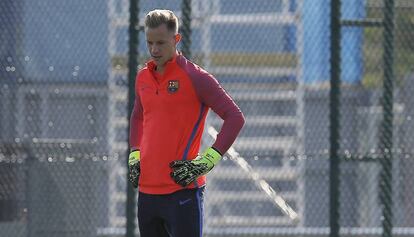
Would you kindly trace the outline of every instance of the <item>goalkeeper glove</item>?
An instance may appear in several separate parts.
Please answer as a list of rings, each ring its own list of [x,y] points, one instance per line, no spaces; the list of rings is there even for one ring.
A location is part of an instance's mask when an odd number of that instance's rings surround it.
[[[128,162],[129,170],[129,180],[136,189],[138,186],[138,181],[140,173],[140,152],[139,150],[135,150],[130,153]]]
[[[178,184],[184,187],[190,184],[195,181],[199,177],[206,174],[213,169],[215,165],[219,162],[222,156],[218,151],[211,147],[210,146],[203,154],[199,155],[193,160],[182,160],[174,161],[170,163],[170,167],[172,168],[172,172],[170,174],[174,181]]]

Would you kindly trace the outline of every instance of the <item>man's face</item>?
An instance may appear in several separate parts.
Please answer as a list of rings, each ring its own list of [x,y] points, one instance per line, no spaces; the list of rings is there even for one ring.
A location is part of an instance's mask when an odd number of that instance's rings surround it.
[[[162,24],[156,28],[147,28],[146,30],[147,46],[150,54],[156,65],[162,66],[173,57],[176,51],[176,44],[178,43],[179,37],[173,32],[168,30],[166,24]]]

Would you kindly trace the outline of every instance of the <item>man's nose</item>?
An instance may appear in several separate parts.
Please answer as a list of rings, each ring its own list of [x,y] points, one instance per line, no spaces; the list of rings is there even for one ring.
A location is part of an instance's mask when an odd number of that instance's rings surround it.
[[[159,48],[155,46],[154,45],[151,49],[151,52],[153,55],[159,53]]]

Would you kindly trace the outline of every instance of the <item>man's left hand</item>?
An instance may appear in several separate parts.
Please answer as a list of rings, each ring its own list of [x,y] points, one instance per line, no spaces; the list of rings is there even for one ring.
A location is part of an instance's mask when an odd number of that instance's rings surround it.
[[[178,184],[184,187],[188,186],[188,185],[197,180],[197,178],[210,172],[214,167],[221,159],[222,156],[216,149],[209,147],[203,154],[199,155],[193,160],[184,160],[174,161],[170,163],[170,167],[172,168],[172,172],[170,174],[174,181]]]

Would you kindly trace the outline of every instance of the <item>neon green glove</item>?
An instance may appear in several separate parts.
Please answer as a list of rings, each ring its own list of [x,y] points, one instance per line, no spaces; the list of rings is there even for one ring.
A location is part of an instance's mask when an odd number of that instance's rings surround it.
[[[170,174],[174,181],[178,184],[184,187],[190,184],[195,181],[199,177],[206,174],[213,169],[216,164],[221,160],[222,156],[218,151],[211,147],[210,146],[203,154],[199,155],[193,160],[182,160],[174,161],[170,163],[170,167],[172,168],[172,172]]]
[[[140,172],[140,152],[139,150],[135,150],[130,152],[128,163],[129,169],[129,180],[136,189],[138,187],[138,183]]]

